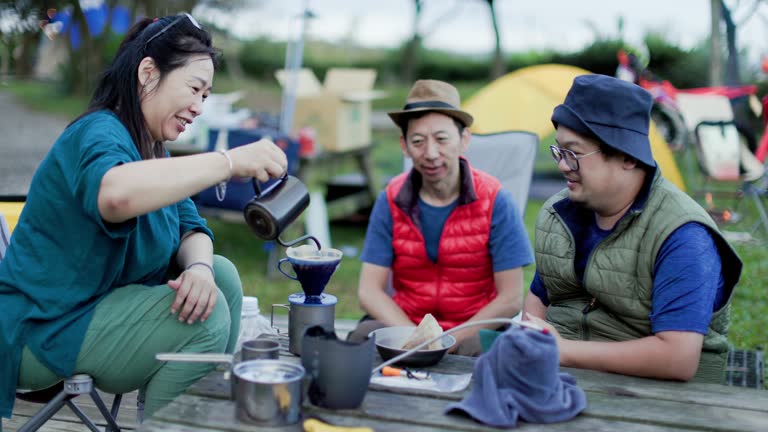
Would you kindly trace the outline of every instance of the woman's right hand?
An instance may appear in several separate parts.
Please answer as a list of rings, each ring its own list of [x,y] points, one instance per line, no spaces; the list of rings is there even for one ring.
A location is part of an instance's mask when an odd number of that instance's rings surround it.
[[[227,155],[232,159],[232,175],[238,177],[255,177],[259,182],[264,182],[272,178],[277,178],[283,175],[287,169],[287,158],[284,152],[270,140],[266,139],[262,139],[256,142],[231,149],[227,151]]]

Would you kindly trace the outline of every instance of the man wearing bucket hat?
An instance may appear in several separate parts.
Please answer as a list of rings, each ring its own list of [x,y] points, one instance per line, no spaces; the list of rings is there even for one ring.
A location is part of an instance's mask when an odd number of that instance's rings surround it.
[[[450,84],[434,80],[419,80],[413,85],[403,109],[388,114],[402,132],[400,142],[403,154],[413,160],[413,168],[391,180],[374,205],[363,251],[359,290],[360,303],[368,314],[350,336],[350,340],[361,340],[375,329],[388,326],[416,325],[430,312],[445,331],[467,321],[500,317],[511,317],[518,313],[522,304],[522,267],[533,262],[532,251],[516,203],[495,178],[472,167],[461,155],[469,145],[472,116],[461,109],[458,91]],[[454,334],[458,342],[453,351],[465,355],[478,355],[481,350],[478,333],[478,327]],[[387,292],[390,274],[394,296]]]
[[[563,104],[556,107],[552,116],[557,144],[550,149],[568,188],[547,200],[537,218],[535,249],[537,270],[524,306],[526,317],[555,331],[560,343],[560,365],[665,379],[722,382],[729,345],[727,339],[730,301],[743,265],[704,209],[662,176],[652,156],[648,135],[652,95],[636,85],[602,75],[577,76]]]

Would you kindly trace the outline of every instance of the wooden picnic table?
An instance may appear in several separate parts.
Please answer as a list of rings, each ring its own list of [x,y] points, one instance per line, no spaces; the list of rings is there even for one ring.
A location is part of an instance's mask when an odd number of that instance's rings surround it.
[[[577,378],[578,385],[586,391],[589,407],[578,416],[567,422],[552,424],[519,424],[519,428],[528,431],[648,431],[654,430],[768,431],[768,391],[712,384],[682,383],[638,378],[587,370],[562,368]],[[443,415],[444,408],[451,402],[460,400],[468,391],[446,394],[407,389],[395,389],[371,384],[361,407],[353,410],[332,410],[315,407],[305,400],[302,411],[303,418],[316,417],[338,426],[366,426],[378,431],[498,431],[461,415]],[[237,421],[235,414],[235,404],[230,398],[229,383],[220,369],[202,379],[174,401],[140,426],[140,431],[282,431],[301,431],[301,423],[288,427],[262,427]],[[439,364],[427,369],[444,373],[465,373],[473,370],[476,358],[448,355]],[[287,338],[279,337],[283,346],[280,359],[300,362],[300,358],[288,353]]]

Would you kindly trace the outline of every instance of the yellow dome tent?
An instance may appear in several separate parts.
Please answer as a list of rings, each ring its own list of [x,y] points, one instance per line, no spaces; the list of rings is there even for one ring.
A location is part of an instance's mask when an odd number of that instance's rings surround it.
[[[581,75],[591,73],[586,70],[572,66],[553,64],[547,64],[524,68],[508,74],[487,85],[465,102],[463,108],[474,116],[475,121],[471,129],[475,133],[491,133],[512,130],[527,130],[535,133],[542,139],[555,131],[550,120],[553,109],[563,101],[575,77]],[[665,177],[682,190],[686,190],[683,181],[672,154],[662,136],[652,122],[649,135],[653,155]]]
[[[12,202],[0,201],[0,216],[3,216],[5,220],[9,230],[12,233],[17,223],[24,205],[24,202]]]

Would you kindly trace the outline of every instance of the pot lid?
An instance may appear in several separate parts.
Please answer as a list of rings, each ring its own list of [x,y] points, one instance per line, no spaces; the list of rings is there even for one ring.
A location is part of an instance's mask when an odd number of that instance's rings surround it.
[[[316,296],[308,296],[302,292],[300,293],[296,293],[289,295],[288,299],[291,304],[303,305],[310,306],[326,306],[335,305],[338,300],[334,295],[324,293]]]

